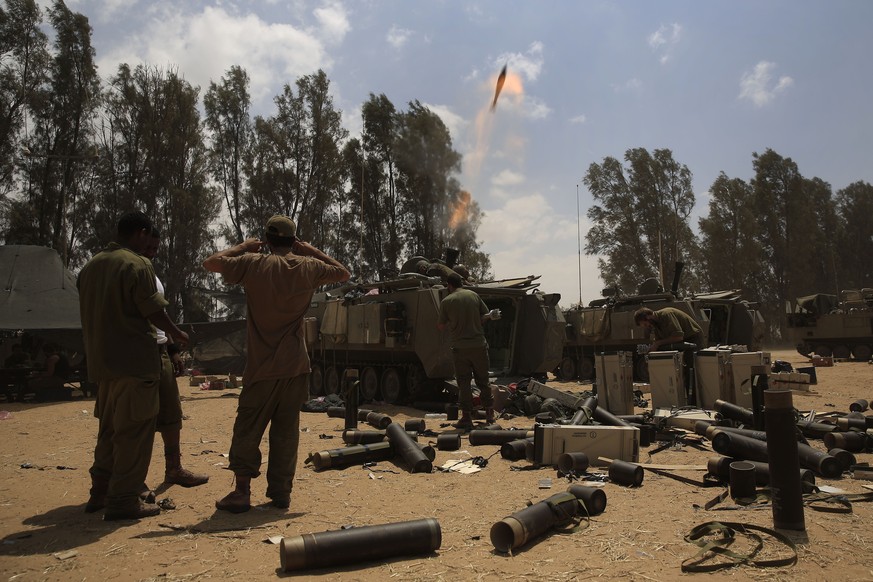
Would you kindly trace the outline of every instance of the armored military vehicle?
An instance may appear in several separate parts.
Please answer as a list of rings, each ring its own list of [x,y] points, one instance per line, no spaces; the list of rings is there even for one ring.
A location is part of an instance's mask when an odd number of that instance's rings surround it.
[[[397,277],[371,283],[351,283],[330,292],[315,294],[304,323],[307,347],[311,360],[310,392],[315,395],[339,392],[345,369],[358,369],[361,395],[364,400],[382,400],[393,403],[409,400],[425,400],[444,389],[454,376],[448,333],[437,330],[440,300],[448,293],[443,275],[451,270],[447,265],[418,258],[407,261]],[[558,304],[560,294],[546,294],[538,290],[537,276],[464,285],[482,297],[489,309],[500,309],[502,318],[484,324],[492,374],[501,382],[530,377],[542,379],[559,363],[562,353],[565,322]]]
[[[788,333],[800,354],[808,356],[812,353],[822,356],[832,356],[836,358],[845,359],[852,357],[857,360],[869,361],[873,352],[873,288],[865,288],[860,290],[843,290],[839,297],[831,294],[816,294],[797,298],[792,312],[788,313]]]
[[[674,307],[691,315],[699,324],[708,340],[707,345],[745,345],[750,352],[759,349],[764,335],[764,321],[755,305],[742,299],[740,290],[733,290],[704,293],[681,297],[678,292],[678,282],[682,269],[678,267],[671,291],[664,291],[657,280],[651,279],[641,284],[636,295],[624,295],[619,289],[611,288],[603,290],[604,299],[592,300],[587,307],[578,306],[563,312],[567,323],[563,357],[554,373],[560,380],[591,379],[595,374],[594,355],[598,353],[614,353],[618,351],[631,351],[634,355],[634,378],[645,382],[649,376],[644,355],[637,353],[637,346],[646,342],[646,331],[634,324],[633,314],[640,306],[656,310],[666,307]]]

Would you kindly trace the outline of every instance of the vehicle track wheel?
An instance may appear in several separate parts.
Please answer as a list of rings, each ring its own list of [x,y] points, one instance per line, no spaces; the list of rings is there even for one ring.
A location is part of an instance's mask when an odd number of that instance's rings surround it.
[[[399,403],[403,394],[403,387],[400,375],[396,368],[387,368],[383,374],[381,384],[382,395],[385,402],[393,404]]]
[[[815,347],[814,352],[816,355],[824,357],[829,357],[833,355],[833,352],[830,346],[824,345],[819,345]]]
[[[320,364],[312,364],[309,380],[309,392],[311,396],[319,396],[323,394],[324,386],[324,377],[322,368]]]
[[[427,381],[427,377],[422,367],[417,364],[411,364],[407,370],[406,375],[406,385],[408,394],[413,397],[425,390],[425,385]]]
[[[324,393],[327,395],[339,393],[340,385],[340,369],[336,366],[328,366],[324,372]]]
[[[590,380],[594,378],[595,371],[593,358],[587,356],[582,358],[579,365],[578,376],[580,380]]]
[[[857,345],[853,346],[852,351],[853,356],[856,360],[861,361],[869,361],[873,355],[873,350],[871,350],[871,346],[862,344]]]
[[[368,402],[375,400],[378,396],[379,386],[379,380],[378,373],[374,367],[367,367],[362,370],[360,385],[360,394],[363,401]]]
[[[570,357],[565,357],[561,362],[559,366],[559,377],[561,381],[570,381],[576,379],[576,363],[574,359]]]
[[[833,357],[839,359],[849,359],[851,356],[851,351],[847,345],[842,345],[833,346]]]

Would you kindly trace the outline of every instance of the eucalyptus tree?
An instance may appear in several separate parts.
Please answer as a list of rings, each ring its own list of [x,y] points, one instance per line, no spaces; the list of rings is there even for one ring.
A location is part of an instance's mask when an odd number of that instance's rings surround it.
[[[150,215],[162,234],[162,244],[155,267],[165,286],[171,312],[187,321],[197,320],[204,316],[203,309],[195,289],[201,286],[207,276],[200,266],[205,250],[210,248],[214,237],[209,226],[217,217],[220,207],[219,194],[209,185],[208,153],[204,142],[198,105],[198,89],[192,86],[175,71],[139,65],[132,70],[122,63],[107,92],[103,143],[108,172],[95,216],[103,216],[103,226],[113,224],[118,214],[135,206]]]
[[[762,268],[758,279],[765,319],[771,324],[771,332],[778,338],[784,337],[784,306],[797,296],[809,291],[808,280],[812,260],[811,253],[818,252],[814,243],[817,239],[814,211],[805,181],[795,162],[789,158],[785,158],[768,148],[763,154],[753,153],[753,166],[755,173],[752,183],[755,199],[755,209],[760,225],[759,236],[762,252]]]
[[[341,145],[349,133],[341,126],[341,112],[334,107],[326,74],[320,70],[314,74],[301,77],[295,83],[296,91],[288,84],[275,100],[277,112],[268,118],[256,117],[252,142],[246,168],[249,184],[242,220],[246,233],[260,233],[266,220],[271,214],[282,213],[296,220],[301,236],[328,251],[333,250],[338,220],[336,205],[347,173],[342,161]]]
[[[15,169],[21,158],[21,146],[26,119],[33,107],[39,107],[47,98],[48,69],[51,57],[48,48],[48,39],[41,27],[43,20],[42,12],[35,0],[6,0],[5,9],[0,6],[0,201],[5,201],[6,196],[12,193],[22,194],[20,185],[15,185]],[[22,198],[16,195],[16,202]]]
[[[229,238],[242,241],[244,237],[242,221],[243,217],[244,191],[246,184],[244,169],[244,160],[250,145],[252,129],[252,122],[250,114],[251,100],[249,90],[250,80],[246,71],[238,66],[232,66],[218,84],[210,82],[209,88],[204,97],[205,123],[210,143],[209,154],[211,175],[223,192],[225,204],[231,223]]]
[[[796,276],[798,280],[796,291],[799,296],[829,290],[838,291],[839,248],[838,242],[843,225],[837,215],[832,188],[830,184],[819,178],[812,178],[803,180],[802,188],[804,201],[800,203],[807,206],[808,211],[805,215],[806,233],[800,252],[806,253],[808,261],[800,265],[800,269]]]
[[[657,277],[665,287],[669,285],[664,270],[669,269],[678,261],[688,263],[693,260],[696,241],[687,221],[694,205],[690,170],[673,159],[671,150],[665,149],[654,150],[654,156],[642,147],[625,151],[626,168],[614,157],[606,157],[601,164],[592,163],[582,180],[597,202],[586,213],[594,224],[586,236],[586,253],[604,255],[598,262],[601,276],[608,285],[617,285],[626,290],[634,290],[643,279]],[[693,263],[688,269],[693,277]]]
[[[400,226],[404,246],[408,253],[433,258],[441,256],[452,234],[448,222],[462,192],[455,175],[460,171],[461,155],[453,149],[449,130],[438,116],[417,100],[409,103],[409,109],[401,114],[396,147],[398,174],[397,182],[401,209],[409,222]]]
[[[343,149],[343,156],[347,171],[348,185],[340,211],[345,217],[340,226],[347,242],[348,264],[356,277],[371,280],[388,277],[398,269],[398,253],[393,244],[399,242],[399,234],[396,227],[399,208],[390,206],[386,186],[385,165],[380,162],[377,154],[366,152],[360,139],[354,138],[346,143]]]
[[[748,297],[755,298],[756,276],[761,270],[761,251],[758,239],[758,223],[754,209],[753,191],[750,185],[742,179],[729,177],[722,171],[709,189],[710,198],[707,216],[699,220],[702,253],[701,278],[708,289],[745,289]]]
[[[397,189],[397,156],[396,151],[399,126],[398,112],[392,102],[383,94],[376,96],[372,93],[362,107],[363,129],[361,149],[361,155],[373,159],[369,162],[372,172],[361,172],[360,180],[368,185],[366,192],[370,201],[370,211],[362,214],[368,218],[365,230],[372,230],[377,233],[378,244],[374,244],[370,255],[376,262],[380,272],[398,266],[402,260],[401,253],[402,246],[400,228],[402,218]],[[354,185],[356,173],[352,172],[350,178]]]
[[[835,196],[835,205],[838,222],[841,226],[837,238],[839,273],[839,283],[837,287],[841,289],[873,287],[873,261],[869,260],[873,244],[873,223],[870,219],[873,214],[873,185],[863,181],[857,181],[838,191]]]
[[[22,178],[28,184],[23,202],[30,212],[17,215],[30,220],[28,224],[17,224],[14,228],[33,244],[50,246],[58,251],[67,266],[83,259],[77,252],[84,226],[83,217],[92,204],[84,184],[92,179],[93,163],[96,158],[93,141],[93,118],[99,103],[99,83],[91,40],[92,29],[86,17],[69,10],[62,0],[55,0],[49,10],[49,20],[55,32],[52,56],[47,70],[46,93],[29,108],[34,130],[23,142],[30,159],[24,167]]]

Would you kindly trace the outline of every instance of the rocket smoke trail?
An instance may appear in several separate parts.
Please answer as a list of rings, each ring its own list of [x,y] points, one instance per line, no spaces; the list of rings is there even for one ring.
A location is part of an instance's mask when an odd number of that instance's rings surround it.
[[[507,69],[507,65],[504,66],[497,79],[495,94],[490,108],[492,112],[495,110],[498,98],[506,79]]]

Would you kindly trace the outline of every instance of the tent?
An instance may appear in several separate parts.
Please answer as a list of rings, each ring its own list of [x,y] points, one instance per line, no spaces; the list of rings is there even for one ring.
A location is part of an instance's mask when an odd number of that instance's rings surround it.
[[[57,342],[71,352],[82,353],[83,349],[78,293],[75,276],[65,268],[57,251],[46,247],[25,245],[0,245],[0,280],[3,286],[0,298],[0,329],[5,337],[15,336],[23,332],[36,336],[46,341]]]
[[[60,257],[56,251],[47,247],[24,245],[0,245],[0,280],[4,285],[0,305],[0,337],[16,338],[25,333],[38,339],[37,346],[42,342],[55,342],[64,347],[71,356],[84,354],[84,342],[82,334],[76,277],[64,267]],[[182,328],[191,334],[191,350],[197,366],[208,373],[242,373],[245,361],[245,319],[236,321],[183,324]],[[7,350],[0,350],[4,356]]]

